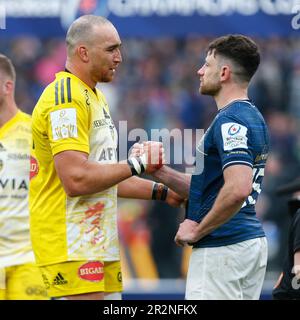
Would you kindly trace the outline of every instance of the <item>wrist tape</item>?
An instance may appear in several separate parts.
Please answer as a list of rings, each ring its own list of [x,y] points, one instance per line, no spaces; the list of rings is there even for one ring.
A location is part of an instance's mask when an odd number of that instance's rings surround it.
[[[165,201],[167,197],[168,191],[168,187],[160,183],[154,183],[152,193],[152,199],[155,200]]]
[[[143,155],[139,157],[139,156],[132,157],[128,159],[127,158],[127,162],[130,167],[133,176],[134,175],[140,175],[145,171],[147,167],[146,160],[146,156],[144,153]]]

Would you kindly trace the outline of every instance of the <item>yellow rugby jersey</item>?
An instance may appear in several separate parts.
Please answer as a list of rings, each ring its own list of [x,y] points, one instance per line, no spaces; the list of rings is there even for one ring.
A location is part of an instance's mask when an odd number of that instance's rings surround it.
[[[29,170],[30,166],[29,161],[30,156],[31,134],[31,117],[19,110],[16,115],[3,125],[0,129],[0,268],[5,267],[33,262],[34,258],[32,251],[29,232],[28,192],[29,182]]]
[[[36,260],[39,265],[44,265],[66,261],[71,261],[93,259],[101,259],[105,261],[114,261],[119,260],[119,244],[117,230],[117,186],[95,194],[76,197],[68,197],[56,172],[53,159],[54,155],[66,150],[72,150],[81,151],[89,154],[89,160],[101,163],[117,163],[117,133],[112,121],[104,95],[98,90],[94,91],[73,74],[66,72],[56,73],[56,78],[44,91],[34,109],[32,117],[33,146],[31,152],[30,209],[30,232]]]

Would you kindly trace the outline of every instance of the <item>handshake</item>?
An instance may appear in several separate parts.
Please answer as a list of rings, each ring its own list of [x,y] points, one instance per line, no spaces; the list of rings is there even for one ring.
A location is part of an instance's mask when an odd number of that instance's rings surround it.
[[[135,143],[132,148],[129,158],[127,161],[131,169],[133,175],[139,175],[143,173],[151,174],[161,168],[165,163],[165,158],[163,144],[160,142],[148,141],[141,144],[139,143]]]
[[[152,175],[165,165],[165,156],[162,142],[148,141],[141,144],[137,143],[133,144],[129,158],[127,161],[131,169],[133,175],[139,175],[144,172],[150,175]],[[170,206],[177,207],[184,207],[186,204],[186,200],[181,196],[165,185],[161,183],[154,183],[152,193],[152,199],[166,201]]]

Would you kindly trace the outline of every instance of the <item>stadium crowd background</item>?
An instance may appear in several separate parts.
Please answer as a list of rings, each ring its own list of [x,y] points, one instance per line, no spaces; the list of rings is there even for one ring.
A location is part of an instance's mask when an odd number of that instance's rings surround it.
[[[188,37],[184,39],[163,38],[155,40],[123,39],[122,53],[123,61],[112,84],[101,86],[106,94],[116,126],[120,120],[127,121],[128,131],[135,128],[144,128],[150,133],[150,129],[201,128],[206,129],[217,110],[212,99],[198,94],[199,80],[196,72],[202,63],[205,56],[205,48],[209,41],[209,37]],[[262,58],[261,66],[251,85],[250,97],[260,109],[268,122],[271,138],[271,150],[265,174],[264,188],[257,204],[258,215],[262,219],[269,243],[269,253],[268,272],[279,273],[286,250],[287,229],[289,224],[287,209],[287,198],[276,196],[276,188],[300,175],[300,137],[299,133],[300,113],[300,38],[288,38],[270,37],[266,39],[256,38],[261,48]],[[123,263],[125,278],[185,278],[187,253],[174,245],[173,240],[179,223],[184,215],[183,210],[170,208],[162,203],[121,200],[119,207],[119,224],[123,251]],[[64,68],[65,56],[64,38],[40,39],[36,37],[19,37],[12,39],[3,39],[0,43],[0,51],[11,58],[16,68],[17,74],[16,100],[20,108],[28,113],[32,112],[34,106],[44,87],[54,79],[54,74]]]

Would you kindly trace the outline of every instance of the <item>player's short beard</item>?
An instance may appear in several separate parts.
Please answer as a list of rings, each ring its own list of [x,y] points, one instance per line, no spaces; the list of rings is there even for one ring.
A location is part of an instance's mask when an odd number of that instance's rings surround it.
[[[218,94],[221,89],[221,83],[214,83],[216,84],[202,85],[200,88],[200,93],[204,95],[215,96]]]
[[[99,75],[97,80],[98,80],[99,83],[108,83],[112,81],[114,79],[108,75],[104,73],[104,74]]]
[[[102,81],[100,82],[107,83],[108,83],[112,81],[112,78],[106,77],[102,77]]]

